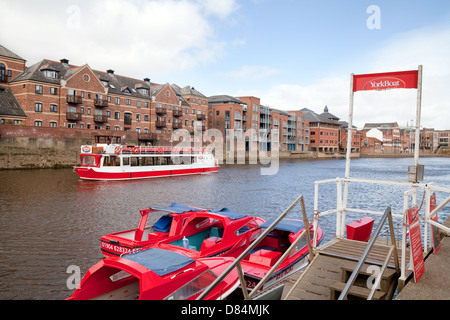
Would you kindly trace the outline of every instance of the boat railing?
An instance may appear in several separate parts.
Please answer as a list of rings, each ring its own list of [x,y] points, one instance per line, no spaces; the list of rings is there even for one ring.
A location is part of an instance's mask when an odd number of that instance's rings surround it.
[[[392,255],[394,255],[394,261],[397,275],[400,275],[400,270],[397,250],[397,246],[395,238],[394,227],[392,217],[391,209],[392,208],[388,207],[383,215],[375,232],[374,236],[370,239],[368,244],[347,282],[345,286],[338,299],[339,300],[345,300],[351,287],[352,287],[361,269],[367,258],[369,253],[373,247],[380,232],[387,219],[389,220],[389,225],[391,237],[391,245],[388,253],[379,273],[374,282],[367,300],[371,300],[374,295],[376,290],[379,286],[383,274],[387,266]]]
[[[310,259],[311,260],[314,254],[309,230],[310,225],[306,215],[306,212],[303,195],[300,195],[281,215],[277,217],[273,223],[264,231],[257,238],[240,256],[236,258],[234,262],[207,288],[203,292],[196,300],[201,300],[205,298],[230,272],[236,268],[238,273],[243,295],[245,300],[249,300],[256,296],[256,295],[262,287],[272,275],[275,271],[297,245],[301,239],[306,236],[309,249]],[[296,240],[291,245],[277,262],[253,289],[249,294],[247,289],[243,271],[241,265],[241,261],[276,227],[299,203],[301,204],[302,218],[305,226],[304,230]]]
[[[351,212],[355,213],[370,214],[382,216],[385,212],[356,208],[350,208],[348,205],[349,183],[360,183],[378,185],[392,185],[406,188],[403,194],[403,206],[400,213],[391,213],[392,217],[399,218],[399,220],[396,224],[398,230],[389,230],[390,236],[395,239],[399,239],[399,226],[402,226],[401,239],[401,263],[400,267],[401,271],[400,281],[405,282],[407,279],[408,270],[413,271],[412,264],[407,265],[406,261],[407,249],[407,226],[404,222],[405,214],[409,209],[415,206],[420,207],[419,210],[423,207],[425,212],[419,219],[424,222],[423,234],[424,246],[423,245],[424,254],[427,254],[432,247],[429,245],[433,239],[428,233],[428,226],[430,225],[450,234],[450,229],[437,221],[436,216],[450,201],[450,196],[448,196],[432,210],[430,210],[431,199],[433,194],[437,192],[450,194],[450,189],[435,186],[433,183],[423,184],[416,182],[408,182],[384,180],[353,178],[336,178],[315,182],[314,205],[314,219],[313,223],[316,231],[320,218],[332,214],[336,214],[336,229],[335,236],[342,239],[344,237],[347,214]],[[328,210],[319,211],[319,185],[334,183],[336,186],[336,207]],[[422,200],[419,202],[419,189],[424,190]],[[329,191],[326,195],[329,196]],[[401,201],[396,202],[401,204]]]

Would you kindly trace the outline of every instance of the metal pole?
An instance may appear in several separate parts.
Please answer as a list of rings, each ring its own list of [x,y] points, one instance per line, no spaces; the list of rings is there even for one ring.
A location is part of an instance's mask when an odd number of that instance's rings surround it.
[[[301,195],[263,232],[260,235],[239,257],[235,259],[235,260],[221,275],[216,278],[216,280],[197,297],[196,300],[201,300],[205,298],[232,270],[259,244],[274,228],[298,203],[299,201],[303,199],[303,195]],[[244,283],[240,282],[243,287],[245,286],[245,281]]]

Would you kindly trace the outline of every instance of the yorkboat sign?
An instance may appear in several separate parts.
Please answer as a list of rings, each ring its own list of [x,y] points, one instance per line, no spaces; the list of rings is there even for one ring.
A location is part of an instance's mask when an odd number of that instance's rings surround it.
[[[381,73],[373,74],[353,75],[353,92],[360,91],[380,90],[397,89],[418,89],[418,70],[412,71],[405,71],[399,72]]]

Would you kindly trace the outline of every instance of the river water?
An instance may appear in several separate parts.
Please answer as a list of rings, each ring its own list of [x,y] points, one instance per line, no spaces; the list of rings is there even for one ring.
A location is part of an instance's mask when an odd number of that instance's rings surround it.
[[[278,173],[270,176],[261,175],[261,167],[257,165],[223,165],[217,174],[121,182],[82,182],[71,169],[0,171],[0,299],[17,300],[29,299],[46,300],[57,300],[69,297],[74,292],[67,287],[66,281],[71,274],[68,270],[69,266],[79,266],[82,277],[90,267],[101,259],[99,238],[105,234],[137,227],[140,218],[139,210],[154,206],[164,206],[174,202],[211,209],[228,208],[267,219],[279,215],[300,195],[304,195],[308,218],[313,214],[314,181],[345,176],[345,160],[298,160],[281,162]],[[350,188],[351,201],[348,206],[383,211],[388,205],[401,212],[405,188],[396,186],[370,186],[358,184]],[[413,164],[413,159],[362,159],[352,160],[351,177],[407,181],[408,166]],[[419,162],[425,165],[425,183],[433,182],[438,186],[450,188],[450,158],[424,158]],[[320,185],[320,211],[336,208],[336,189],[335,184]],[[334,214],[321,218],[320,225],[325,232],[325,241],[334,235],[335,222]],[[450,213],[450,209],[448,205],[439,216],[441,223]],[[290,216],[298,218],[301,213],[299,206]],[[438,193],[438,203],[449,195]]]

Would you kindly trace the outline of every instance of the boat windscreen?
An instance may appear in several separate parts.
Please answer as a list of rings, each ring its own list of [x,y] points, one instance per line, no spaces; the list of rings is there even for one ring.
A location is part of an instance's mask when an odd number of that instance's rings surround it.
[[[195,208],[184,205],[174,202],[167,207],[151,207],[150,209],[154,210],[167,211],[174,213],[180,214],[185,212],[202,211],[204,210],[200,208]]]
[[[140,264],[156,273],[157,275],[162,276],[169,274],[175,271],[179,270],[192,263],[196,261],[181,254],[172,251],[155,248],[151,248],[146,250],[135,253],[130,254],[123,256],[123,258]]]
[[[276,226],[275,226],[274,230],[278,230],[290,232],[297,233],[304,228],[304,224],[303,221],[298,220],[284,219]],[[275,220],[276,219],[269,219],[259,227],[262,228],[266,228],[270,227]]]
[[[209,212],[215,213],[228,217],[233,220],[236,220],[247,216],[248,215],[236,212],[235,212],[227,208],[223,208],[223,209],[211,211]]]

